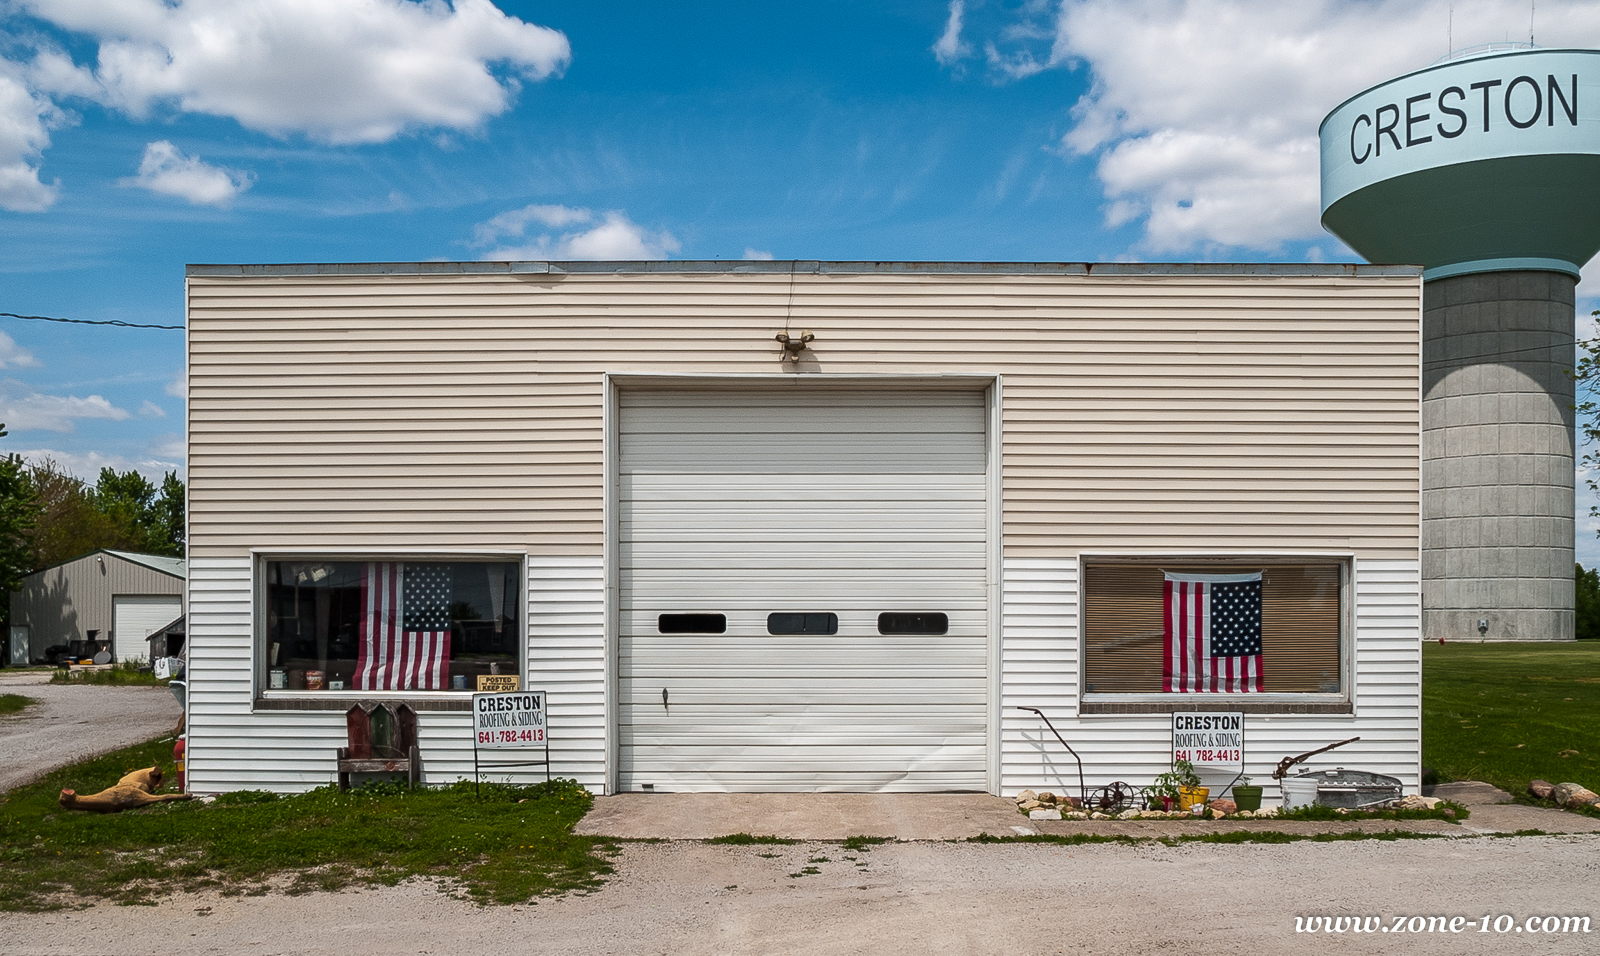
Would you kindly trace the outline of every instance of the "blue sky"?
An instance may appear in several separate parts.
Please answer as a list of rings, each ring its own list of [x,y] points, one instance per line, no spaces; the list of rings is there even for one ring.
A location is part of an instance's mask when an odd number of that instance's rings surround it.
[[[180,325],[185,263],[532,258],[1359,261],[1317,224],[1316,123],[1345,96],[1479,42],[1536,37],[1541,46],[1600,46],[1600,3],[1466,0],[1094,0],[810,2],[802,4],[348,0],[0,0],[0,312]],[[100,466],[183,470],[182,333],[0,320],[0,417],[12,431],[0,448],[55,460],[91,479]],[[1579,547],[1600,560],[1587,519]],[[1591,276],[1580,310],[1600,306]]]

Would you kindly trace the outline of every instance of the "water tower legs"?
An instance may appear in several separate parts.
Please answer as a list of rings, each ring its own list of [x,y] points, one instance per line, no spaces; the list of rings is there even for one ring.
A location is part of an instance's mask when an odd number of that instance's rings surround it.
[[[1422,523],[1424,639],[1549,641],[1574,640],[1574,387],[1572,379],[1576,279],[1558,272],[1510,271],[1448,277],[1424,284]]]

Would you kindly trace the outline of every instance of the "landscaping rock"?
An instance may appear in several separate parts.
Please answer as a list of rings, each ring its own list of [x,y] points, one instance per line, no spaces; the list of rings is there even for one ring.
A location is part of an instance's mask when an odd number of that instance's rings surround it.
[[[1531,781],[1529,785],[1529,791],[1534,797],[1544,800],[1552,799],[1552,795],[1555,788],[1553,784],[1547,781],[1537,779]]]
[[[1038,794],[1030,789],[1026,789],[1015,796],[1015,800],[1019,805],[1031,801],[1037,800]]]
[[[1247,810],[1243,810],[1238,812],[1237,816],[1242,819],[1253,819],[1256,815],[1254,811]]]
[[[1058,797],[1052,792],[1043,792],[1038,794],[1036,799],[1044,806],[1052,806],[1058,803]]]
[[[1037,799],[1031,799],[1019,804],[1019,809],[1024,812],[1030,812],[1033,810],[1038,809],[1043,806]]]
[[[1109,815],[1099,811],[1096,811],[1089,815],[1089,819],[1096,820],[1106,820],[1113,818]]]
[[[1140,819],[1142,816],[1142,812],[1135,808],[1131,808],[1122,812],[1117,815],[1117,819],[1127,820]]]
[[[1069,810],[1062,813],[1062,818],[1066,820],[1083,820],[1088,819],[1088,814],[1080,810]]]
[[[1580,807],[1589,807],[1600,801],[1600,795],[1579,784],[1570,782],[1564,782],[1553,788],[1552,799],[1563,806],[1575,808]]]
[[[1394,804],[1395,809],[1406,809],[1410,810],[1431,809],[1437,807],[1441,800],[1437,798],[1420,796],[1415,794],[1405,796]]]
[[[1214,812],[1220,814],[1230,814],[1238,812],[1238,806],[1234,800],[1225,798],[1220,798],[1211,802],[1210,805]]]
[[[1029,811],[1028,815],[1030,820],[1058,820],[1062,819],[1061,811],[1053,808],[1045,808],[1041,807]]]

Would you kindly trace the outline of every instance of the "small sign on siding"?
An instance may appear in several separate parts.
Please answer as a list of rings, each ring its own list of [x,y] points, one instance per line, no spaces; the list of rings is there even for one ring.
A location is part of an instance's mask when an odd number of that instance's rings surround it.
[[[481,693],[500,693],[520,690],[520,678],[516,675],[478,675],[476,679],[477,691]]]
[[[1237,773],[1243,770],[1244,741],[1242,712],[1181,712],[1172,714],[1172,761],[1186,760],[1197,769],[1223,770]]]
[[[473,694],[473,712],[476,746],[481,749],[502,748],[514,748],[543,745],[547,742],[545,711],[545,695],[543,691],[523,691],[510,693]]]

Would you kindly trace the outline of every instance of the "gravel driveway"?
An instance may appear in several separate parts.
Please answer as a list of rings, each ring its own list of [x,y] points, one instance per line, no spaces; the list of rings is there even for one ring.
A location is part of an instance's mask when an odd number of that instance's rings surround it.
[[[170,691],[163,687],[125,687],[49,684],[52,672],[0,670],[0,693],[20,694],[40,701],[15,715],[0,716],[0,793],[21,786],[58,767],[154,738],[176,727],[181,711]]]
[[[598,892],[515,907],[478,908],[420,884],[357,892],[261,897],[181,896],[152,907],[99,906],[72,913],[0,914],[0,947],[10,956],[41,954],[298,954],[336,956],[407,954],[838,954],[849,953],[988,954],[1269,954],[1295,952],[1386,954],[1592,954],[1600,937],[1600,835],[1556,837],[1460,837],[1392,842],[1300,843],[1284,845],[993,845],[945,842],[898,843],[847,854],[836,844],[734,847],[692,842],[624,843],[616,875]],[[1588,915],[1592,932],[1548,935],[1508,932],[1296,934],[1294,918],[1313,914],[1395,916],[1499,916]],[[819,872],[794,878],[808,864]]]

